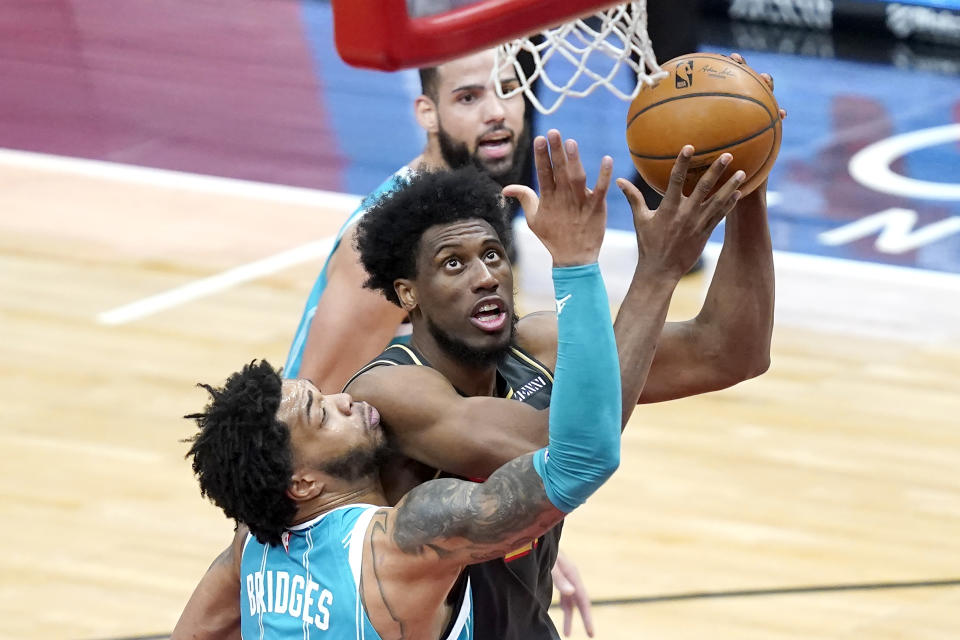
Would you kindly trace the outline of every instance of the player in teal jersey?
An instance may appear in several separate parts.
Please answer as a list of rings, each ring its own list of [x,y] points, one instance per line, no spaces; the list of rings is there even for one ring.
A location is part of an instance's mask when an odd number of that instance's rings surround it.
[[[325,390],[339,390],[350,376],[390,342],[407,342],[411,326],[403,323],[405,313],[374,293],[362,288],[366,277],[353,246],[356,224],[366,212],[368,203],[394,188],[414,171],[458,168],[464,166],[475,166],[504,186],[520,181],[527,161],[530,138],[524,119],[525,105],[522,96],[504,99],[498,97],[491,76],[494,55],[492,49],[420,71],[423,94],[413,104],[417,121],[427,134],[427,142],[423,152],[382,183],[350,216],[338,233],[333,247],[309,295],[284,366],[283,375],[288,378],[306,377]],[[499,79],[508,90],[517,84],[516,73],[510,72]]]
[[[375,409],[344,394],[324,395],[308,380],[283,381],[267,362],[253,363],[229,378],[223,388],[206,387],[213,399],[203,412],[192,416],[200,426],[190,451],[202,491],[241,525],[234,540],[203,577],[171,637],[175,638],[310,638],[437,638],[473,638],[470,583],[461,578],[464,566],[502,555],[544,533],[579,505],[611,475],[619,463],[621,394],[616,346],[605,290],[596,261],[605,228],[604,198],[613,166],[607,157],[594,191],[569,199],[550,199],[527,219],[553,256],[560,342],[550,415],[548,447],[508,462],[482,484],[446,478],[422,484],[389,509],[376,472],[386,440]]]

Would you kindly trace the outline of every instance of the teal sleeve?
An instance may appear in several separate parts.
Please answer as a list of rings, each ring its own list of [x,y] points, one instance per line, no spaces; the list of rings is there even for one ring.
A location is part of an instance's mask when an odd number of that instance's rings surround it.
[[[619,464],[621,425],[621,391],[619,363],[607,296],[598,264],[553,269],[558,319],[558,352],[549,414],[549,446],[534,453],[534,467],[543,480],[548,498],[561,511],[570,512],[580,505],[610,477]]]

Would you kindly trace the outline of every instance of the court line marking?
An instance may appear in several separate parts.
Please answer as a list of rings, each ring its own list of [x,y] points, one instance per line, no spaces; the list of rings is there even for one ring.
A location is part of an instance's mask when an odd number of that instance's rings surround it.
[[[225,290],[235,286],[311,260],[327,257],[333,245],[334,237],[328,237],[181,286],[98,314],[96,318],[98,323],[113,326],[127,323]],[[781,267],[791,266],[806,273],[822,275],[834,280],[843,276],[907,287],[915,287],[920,284],[950,291],[960,291],[960,275],[922,270],[914,268],[779,251],[774,251],[775,265]],[[636,247],[634,233],[618,230],[607,230],[605,247]],[[623,273],[607,273],[607,278],[629,282],[634,267],[628,261],[616,260],[614,264],[625,265]],[[705,256],[716,259],[722,245],[718,243],[709,243],[705,249]]]
[[[103,161],[0,148],[0,165],[54,172],[60,172],[100,179],[234,197],[245,197],[289,204],[338,207],[352,211],[362,201],[361,196],[309,188],[283,185],[146,167]]]
[[[123,324],[223,291],[236,285],[256,279],[307,261],[325,257],[329,254],[336,238],[332,236],[256,261],[239,266],[209,277],[194,281],[167,291],[98,314],[96,318],[98,323],[113,326]]]
[[[732,590],[722,591],[708,591],[619,598],[599,599],[591,600],[590,604],[597,607],[606,606],[617,606],[691,600],[785,595],[815,593],[931,588],[953,587],[960,586],[960,579],[945,579],[940,580],[843,584]],[[170,634],[155,634],[108,639],[110,640],[159,640],[168,638]],[[559,602],[552,602],[550,608],[559,607]]]
[[[348,210],[355,208],[362,200],[361,196],[321,190],[204,175],[101,161],[0,148],[0,165],[70,173],[94,178],[206,193]],[[303,262],[323,257],[329,252],[331,238],[325,238],[280,253],[99,314],[96,319],[103,324],[117,325],[132,321],[276,272]],[[810,273],[821,274],[834,278],[845,275],[877,281],[893,282],[905,286],[915,286],[920,283],[953,291],[960,290],[960,275],[914,268],[804,254],[774,251],[775,259],[781,265],[790,264]],[[609,229],[607,235],[609,243],[621,246],[635,244],[633,232]],[[776,192],[769,192],[767,206],[775,206],[780,198]],[[705,251],[714,257],[721,245],[710,243]]]
[[[906,589],[956,587],[960,586],[960,579],[945,579],[941,580],[842,584],[733,590],[723,591],[708,591],[619,598],[599,599],[590,601],[592,606],[617,606],[688,600],[787,595],[798,594]],[[552,603],[551,607],[559,606],[559,603]]]

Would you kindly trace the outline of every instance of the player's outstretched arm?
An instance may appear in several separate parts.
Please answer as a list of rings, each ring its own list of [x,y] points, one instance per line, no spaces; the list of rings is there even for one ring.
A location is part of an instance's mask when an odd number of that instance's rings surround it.
[[[726,219],[723,248],[703,306],[697,317],[687,322],[669,323],[665,326],[640,402],[656,402],[721,389],[763,373],[768,367],[774,308],[774,276],[771,244],[766,214],[766,182],[753,192],[739,200]],[[630,318],[643,313],[642,308],[646,303],[642,296],[631,296],[629,292],[618,319],[624,318],[626,326],[617,326],[618,335],[633,322]],[[761,74],[772,89],[773,81],[769,74]],[[733,59],[743,65],[743,59],[734,53]],[[638,277],[643,278],[646,274],[638,272]]]
[[[446,479],[424,483],[407,494],[393,510],[382,510],[374,517],[365,542],[362,587],[368,603],[379,600],[378,612],[391,611],[392,620],[380,624],[402,632],[407,611],[422,614],[422,597],[411,584],[425,584],[432,602],[443,593],[462,566],[495,558],[541,535],[588,498],[614,472],[619,463],[621,409],[618,358],[605,288],[596,260],[606,225],[601,192],[588,208],[562,205],[568,194],[558,199],[544,196],[536,212],[526,211],[531,228],[551,251],[555,266],[553,276],[558,308],[558,346],[557,365],[549,415],[549,447],[505,463],[482,484]],[[557,131],[548,135],[553,152],[552,171],[565,171],[566,156]],[[535,142],[539,170],[543,170],[542,158],[547,152],[547,141],[539,137]],[[603,176],[609,181],[609,162],[607,158],[598,191],[604,190]]]
[[[649,387],[658,385],[677,391],[675,398],[687,394],[686,375],[672,351],[673,342],[685,339],[683,324],[664,325],[671,296],[679,280],[699,257],[714,228],[732,209],[740,195],[737,189],[744,177],[741,170],[723,184],[712,197],[707,197],[732,158],[728,153],[721,154],[701,177],[689,196],[684,196],[682,190],[694,151],[693,146],[685,145],[673,166],[668,187],[660,207],[653,212],[648,209],[641,194],[631,182],[622,179],[617,182],[632,207],[637,238],[639,257],[635,273],[619,311],[615,325],[623,380],[623,422],[624,426],[639,398],[650,399]],[[669,362],[671,371],[678,379],[664,379],[663,362]],[[684,359],[683,364],[695,367],[698,363]]]
[[[448,472],[467,477],[487,477],[500,466],[518,456],[546,445],[547,414],[515,401],[485,397],[462,398],[439,373],[424,367],[379,367],[363,373],[351,382],[345,390],[377,407],[390,430],[397,448],[407,456]],[[603,237],[606,212],[605,199],[612,172],[612,159],[604,158],[594,189],[586,188],[586,177],[574,140],[564,142],[558,131],[550,131],[547,138],[539,137],[533,145],[541,191],[540,199],[530,188],[514,185],[504,189],[504,194],[521,199],[531,228],[552,253],[555,266],[595,263]],[[556,330],[548,349],[556,354]],[[479,416],[483,423],[483,429],[475,427]]]

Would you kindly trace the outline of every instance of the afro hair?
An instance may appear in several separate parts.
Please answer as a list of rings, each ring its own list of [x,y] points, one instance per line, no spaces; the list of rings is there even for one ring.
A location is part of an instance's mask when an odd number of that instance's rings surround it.
[[[472,165],[452,171],[431,171],[417,172],[402,180],[396,189],[382,195],[371,203],[358,225],[356,248],[368,276],[364,286],[381,293],[390,301],[399,306],[400,302],[394,288],[394,282],[401,278],[414,278],[416,274],[416,259],[421,238],[425,231],[435,225],[449,224],[470,219],[478,219],[487,222],[499,237],[505,249],[509,252],[512,238],[509,224],[509,208],[498,183]]]
[[[285,494],[293,471],[293,465],[289,428],[275,417],[281,401],[281,379],[278,372],[266,361],[254,361],[229,377],[222,389],[202,384],[212,397],[204,412],[185,416],[196,421],[199,431],[188,440],[192,445],[186,457],[193,457],[192,467],[199,481],[201,492],[237,522],[246,524],[259,541],[265,544],[280,544],[282,532],[292,523],[296,513],[296,503]]]

